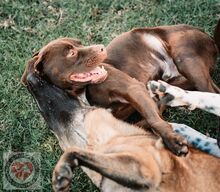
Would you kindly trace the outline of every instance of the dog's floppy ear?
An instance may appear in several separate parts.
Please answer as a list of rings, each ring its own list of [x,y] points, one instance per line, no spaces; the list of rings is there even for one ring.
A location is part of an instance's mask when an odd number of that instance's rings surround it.
[[[28,74],[32,73],[36,73],[36,72],[38,73],[40,68],[42,65],[42,58],[43,58],[41,54],[40,56],[38,51],[37,53],[34,54],[32,58],[28,61],[24,72],[21,79],[22,84],[25,85],[27,84],[27,78]]]
[[[79,47],[83,46],[80,40],[66,37],[62,38],[60,38],[60,40],[64,40],[72,43],[74,46]]]

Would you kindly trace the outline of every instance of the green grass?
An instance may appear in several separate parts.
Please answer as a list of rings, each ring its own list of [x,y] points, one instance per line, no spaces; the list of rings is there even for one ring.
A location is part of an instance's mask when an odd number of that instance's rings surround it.
[[[87,45],[94,43],[102,43],[106,45],[116,36],[122,32],[127,31],[135,27],[165,25],[184,23],[200,27],[205,30],[208,34],[212,35],[219,16],[220,4],[213,0],[153,0],[112,0],[68,0],[57,1],[49,0],[41,0],[37,1],[27,0],[0,0],[0,105],[0,191],[2,191],[2,153],[5,151],[14,151],[37,152],[41,153],[41,161],[42,183],[43,191],[51,191],[51,174],[53,167],[61,154],[56,138],[49,131],[38,111],[38,110],[31,96],[27,91],[20,83],[20,79],[25,67],[25,63],[31,56],[35,52],[46,43],[55,38],[67,36],[77,38]],[[180,109],[171,109],[166,114],[166,118],[173,121],[185,123],[193,127],[197,127],[204,132],[209,132],[212,136],[216,135],[217,120],[214,116],[198,110],[193,112]],[[95,191],[97,190],[84,174],[79,169],[75,173],[72,191]],[[220,65],[213,76],[215,80],[220,86]]]

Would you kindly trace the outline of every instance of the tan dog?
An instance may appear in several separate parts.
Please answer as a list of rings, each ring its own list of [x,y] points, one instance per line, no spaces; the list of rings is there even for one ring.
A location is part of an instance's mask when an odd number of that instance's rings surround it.
[[[186,143],[184,139],[172,132],[170,125],[161,118],[156,105],[147,92],[145,87],[148,81],[152,79],[162,79],[172,84],[185,88],[197,89],[201,91],[219,92],[219,88],[215,85],[210,76],[210,72],[214,70],[217,54],[217,49],[213,40],[206,34],[200,30],[194,27],[186,25],[177,25],[173,26],[165,26],[150,28],[140,28],[124,33],[116,38],[107,46],[107,51],[103,45],[97,45],[85,47],[79,41],[69,38],[58,39],[51,42],[45,46],[29,61],[22,79],[25,85],[28,72],[37,72],[48,80],[54,84],[67,91],[73,95],[77,95],[79,91],[86,88],[87,97],[90,103],[107,108],[111,108],[114,115],[119,118],[125,120],[134,113],[136,109],[145,119],[151,128],[152,128],[162,137],[165,144],[172,152],[179,155],[187,153]],[[220,31],[217,27],[215,35]]]
[[[75,98],[70,98],[64,91],[53,86],[36,75],[29,74],[27,78],[28,89],[32,94],[37,102],[41,112],[49,126],[57,137],[59,141],[61,148],[65,151],[56,166],[53,175],[53,187],[55,191],[69,191],[72,177],[72,170],[78,166],[82,166],[84,170],[100,190],[104,192],[110,192],[114,191],[121,192],[139,192],[143,191],[150,192],[220,192],[220,171],[220,163],[219,159],[192,148],[189,149],[189,154],[185,157],[177,157],[163,147],[161,140],[149,131],[145,131],[139,128],[116,119],[111,113],[104,109],[92,107]]]

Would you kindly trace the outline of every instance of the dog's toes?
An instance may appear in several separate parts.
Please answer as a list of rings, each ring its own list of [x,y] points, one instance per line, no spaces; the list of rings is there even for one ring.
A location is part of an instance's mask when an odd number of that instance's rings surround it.
[[[186,96],[187,92],[177,87],[170,85],[165,82],[159,80],[158,82],[154,81],[150,81],[148,84],[148,89],[150,90],[150,94],[153,99],[154,97],[157,101],[159,100],[162,104],[174,107],[177,106],[189,106],[189,102],[187,100],[185,96]],[[194,106],[190,106],[192,109],[196,107]]]
[[[152,90],[152,93],[154,93],[158,90],[159,84],[157,81],[149,81],[148,84],[148,88],[151,92]]]
[[[159,99],[163,97],[166,91],[166,86],[165,86],[162,84],[156,81],[149,81],[147,87],[148,85],[148,89],[150,93],[151,97],[155,97],[155,96]]]
[[[161,103],[162,103],[166,105],[166,104],[169,105],[167,104],[172,104],[172,101],[176,98],[174,96],[168,93],[164,94],[164,96],[160,99]]]
[[[151,97],[157,99],[155,100],[159,100],[162,104],[168,105],[172,105],[173,101],[175,98],[173,94],[169,92],[170,88],[173,88],[170,85],[165,82],[161,81],[150,81],[148,84],[148,89],[150,92]]]
[[[70,187],[72,178],[73,178],[73,174],[71,168],[68,164],[64,163],[66,164],[59,165],[59,163],[55,168],[53,173],[53,177],[52,182],[53,188],[55,192],[68,192]]]
[[[175,154],[179,156],[185,156],[188,152],[187,140],[181,136],[175,133],[170,134],[168,137],[163,138],[163,141],[166,147],[169,149]]]

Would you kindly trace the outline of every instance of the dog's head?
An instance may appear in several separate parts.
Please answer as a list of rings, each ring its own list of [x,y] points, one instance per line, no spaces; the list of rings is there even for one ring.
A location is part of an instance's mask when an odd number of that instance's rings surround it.
[[[73,146],[75,144],[81,144],[85,145],[85,140],[81,139],[81,137],[75,134],[77,129],[81,133],[85,133],[86,131],[83,123],[85,115],[88,111],[91,108],[83,102],[81,95],[76,97],[69,96],[65,91],[50,83],[42,78],[37,74],[28,73],[27,78],[27,88],[34,98],[37,104],[39,109],[47,124],[52,131],[57,137],[60,145],[62,149]]]
[[[57,132],[61,129],[65,127],[69,127],[67,126],[72,123],[73,115],[74,111],[75,111],[82,108],[80,103],[78,99],[73,97],[71,97],[63,90],[51,84],[36,74],[29,73],[27,76],[27,80],[26,84],[29,91],[32,95],[37,103],[40,111],[45,120],[51,129]]]
[[[63,89],[72,89],[72,87],[82,87],[88,84],[95,83],[99,83],[105,80],[107,76],[107,72],[100,65],[107,56],[106,48],[102,45],[83,46],[78,40],[67,38],[61,38],[52,41],[45,46],[29,60],[24,73],[22,77],[22,83],[26,85],[27,83],[27,75],[30,73],[38,73],[39,75],[44,77],[52,83]]]

